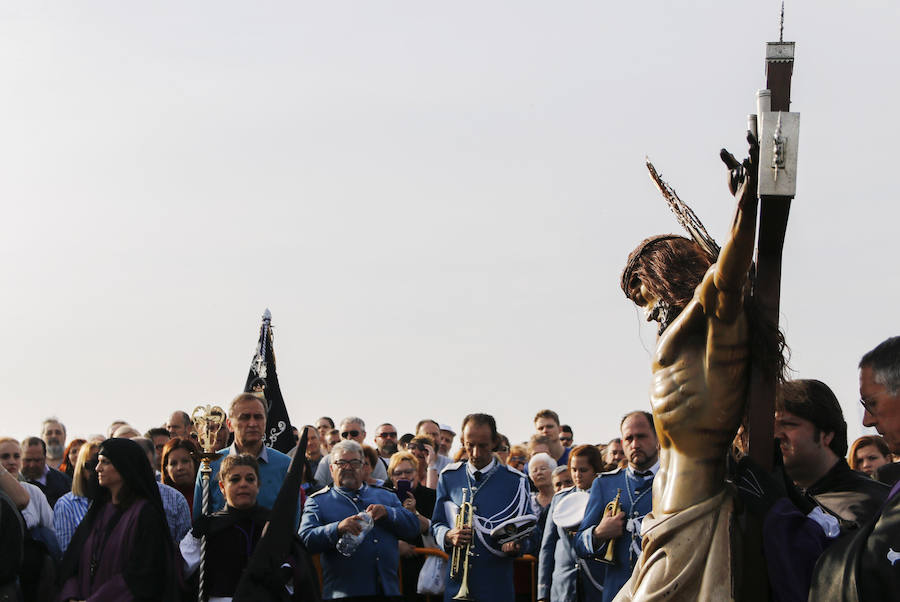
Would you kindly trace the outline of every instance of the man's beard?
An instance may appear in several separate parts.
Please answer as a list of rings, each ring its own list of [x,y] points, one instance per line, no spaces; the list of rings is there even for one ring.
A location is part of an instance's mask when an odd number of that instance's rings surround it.
[[[339,476],[339,485],[341,488],[353,490],[358,489],[360,485],[361,481],[354,476],[350,475],[346,475],[342,476]]]
[[[642,451],[636,451],[631,454],[629,458],[629,463],[635,468],[642,471],[651,467],[656,461],[656,456],[652,456],[647,454]]]
[[[679,315],[682,308],[675,307],[668,302],[663,300],[658,300],[649,314],[649,319],[658,322],[658,335],[661,335],[664,331],[675,319]]]
[[[389,441],[383,444],[379,450],[383,456],[388,456],[392,455],[397,452],[398,448],[397,442]]]
[[[60,443],[47,443],[47,453],[48,457],[55,458],[61,458],[65,450],[64,445]]]

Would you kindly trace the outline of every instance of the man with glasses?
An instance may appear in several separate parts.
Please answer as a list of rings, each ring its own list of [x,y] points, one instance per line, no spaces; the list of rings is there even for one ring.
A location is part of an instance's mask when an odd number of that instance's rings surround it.
[[[363,450],[359,443],[346,437],[332,448],[329,469],[334,485],[309,496],[304,508],[299,535],[310,554],[320,553],[323,587],[323,599],[366,600],[383,600],[400,596],[397,570],[399,561],[398,538],[412,539],[418,534],[420,527],[418,517],[402,506],[395,494],[389,490],[365,483],[362,478]],[[373,526],[349,558],[337,550],[338,541],[345,534],[357,535],[363,531],[365,524],[359,513],[366,513],[373,522]]]
[[[900,492],[900,484],[895,484],[873,518],[851,537],[841,538],[827,549],[817,563],[809,600],[858,600],[866,602],[895,599],[900,588]],[[894,454],[900,454],[900,337],[891,337],[864,355],[859,364],[859,386],[861,401],[864,407],[863,426],[875,428],[883,437]]]
[[[343,419],[340,423],[339,431],[342,440],[351,440],[357,442],[360,446],[363,445],[366,435],[365,424],[362,418],[351,416]],[[330,468],[333,451],[321,460],[315,474],[315,479],[319,485],[331,485],[333,482],[333,478]],[[387,475],[386,468],[380,461],[373,469],[371,476],[376,479],[387,480]]]

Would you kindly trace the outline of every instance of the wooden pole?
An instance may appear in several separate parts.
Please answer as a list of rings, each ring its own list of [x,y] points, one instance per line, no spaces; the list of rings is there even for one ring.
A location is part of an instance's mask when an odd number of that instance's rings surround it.
[[[779,320],[781,271],[783,246],[792,197],[786,196],[760,196],[760,213],[756,260],[757,279],[754,294],[765,319],[777,327]],[[748,444],[750,457],[768,471],[773,468],[774,434],[774,416],[776,383],[775,374],[765,374],[756,367],[751,370],[748,421]],[[789,112],[793,58],[793,43],[768,43],[766,61],[767,88],[771,91],[771,111]]]

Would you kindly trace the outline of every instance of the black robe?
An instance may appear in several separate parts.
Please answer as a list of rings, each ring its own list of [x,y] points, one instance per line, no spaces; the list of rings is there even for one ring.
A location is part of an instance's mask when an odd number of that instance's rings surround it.
[[[876,602],[899,599],[900,595],[900,485],[895,485],[891,496],[880,513],[854,534],[841,538],[825,551],[817,562],[809,596],[809,601],[853,601]]]

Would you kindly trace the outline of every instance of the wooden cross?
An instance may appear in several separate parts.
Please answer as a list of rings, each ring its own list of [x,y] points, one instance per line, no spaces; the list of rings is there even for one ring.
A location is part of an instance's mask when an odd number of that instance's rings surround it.
[[[778,326],[779,317],[782,253],[792,196],[770,195],[761,195],[756,260],[757,279],[754,293],[765,319]],[[748,427],[748,444],[750,457],[768,471],[772,469],[774,445],[774,416],[776,385],[775,376],[765,374],[755,366],[751,371],[750,381]],[[781,41],[767,44],[766,69],[767,87],[771,92],[771,111],[789,112],[794,43]],[[760,156],[760,166],[770,158]]]

